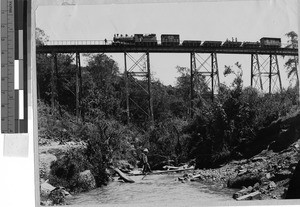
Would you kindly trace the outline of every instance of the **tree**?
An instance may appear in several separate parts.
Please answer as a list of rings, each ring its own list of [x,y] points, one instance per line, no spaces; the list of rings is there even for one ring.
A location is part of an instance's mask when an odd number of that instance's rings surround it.
[[[175,87],[176,89],[176,95],[179,99],[180,100],[181,99],[184,105],[184,106],[187,110],[187,115],[188,113],[188,109],[190,109],[192,100],[193,106],[202,105],[202,96],[208,94],[209,89],[205,81],[205,77],[204,77],[196,71],[194,73],[193,84],[191,82],[191,78],[190,69],[186,67],[182,67],[178,66],[176,67],[177,71],[180,75],[181,76],[177,77],[177,82]],[[193,91],[193,96],[195,97],[191,97],[191,90],[194,90]],[[193,88],[191,89],[192,85],[193,85]]]
[[[57,62],[56,65],[53,65],[54,57],[48,54],[38,54],[37,57],[37,74],[38,96],[39,99],[43,99],[46,103],[50,103],[52,97],[54,96],[55,100],[52,100],[56,102],[60,105],[65,105],[71,113],[74,111],[75,105],[75,77],[76,67],[73,63],[73,58],[72,54],[56,54],[56,58]]]
[[[243,84],[242,85],[243,81],[242,80],[243,72],[241,64],[238,62],[236,62],[235,65],[238,69],[237,73],[236,71],[232,69],[232,66],[227,66],[225,65],[224,75],[225,77],[230,74],[234,74],[236,76],[231,84],[234,89],[235,93],[239,93],[235,95],[238,96],[239,96],[242,90]]]
[[[41,87],[48,85],[50,78],[51,64],[50,59],[47,54],[39,54],[36,56],[37,70],[37,89],[38,99],[42,98],[45,94],[42,92],[40,92],[45,90],[43,87],[41,90]],[[42,29],[38,28],[36,28],[36,46],[40,46],[45,44],[48,40],[49,37],[48,37]]]
[[[289,38],[288,45],[287,47],[289,48],[293,48],[297,49],[298,47],[298,36],[296,32],[293,31],[289,32],[285,35]]]
[[[285,64],[285,66],[287,69],[288,74],[288,78],[295,76],[296,78],[296,87],[299,88],[299,77],[297,67],[299,60],[298,56],[296,56],[292,58],[289,58]],[[287,47],[297,49],[298,47],[298,35],[293,31],[290,32],[285,35],[289,38],[288,45]]]
[[[36,46],[38,46],[46,44],[49,40],[49,36],[47,36],[43,30],[39,28],[36,28],[36,35],[35,33],[36,37]]]
[[[119,69],[115,61],[104,54],[90,54],[92,55],[87,55],[88,59],[88,63],[87,67],[83,71],[83,90],[83,99],[84,110],[91,119],[101,116],[108,118],[115,118],[119,120],[123,110],[121,107],[122,97],[124,93],[123,90],[122,84],[124,84],[119,72]]]

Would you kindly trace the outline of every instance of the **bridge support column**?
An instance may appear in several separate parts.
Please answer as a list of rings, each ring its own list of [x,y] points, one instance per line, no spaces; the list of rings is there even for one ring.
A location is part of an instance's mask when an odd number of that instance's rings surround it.
[[[281,79],[280,72],[279,68],[277,55],[270,55],[269,59],[270,59],[270,66],[269,88],[269,93],[275,92],[276,88],[280,90],[281,93],[282,91],[282,84]],[[276,82],[277,80],[278,82],[278,83]],[[273,79],[273,83],[272,81]]]
[[[136,60],[131,54],[124,52],[124,63],[125,67],[124,76],[126,87],[126,114],[128,124],[133,115],[142,119],[143,115],[147,117],[151,125],[154,123],[153,106],[152,100],[151,83],[151,78],[150,61],[149,52],[144,53]],[[136,94],[130,94],[130,87],[137,87],[142,90],[140,91],[146,95],[145,99],[144,99]],[[131,66],[128,68],[127,61],[127,57],[131,62]],[[147,100],[147,107],[144,107],[143,100]],[[136,101],[137,97],[140,101],[138,102]],[[134,91],[137,92],[137,90]],[[132,82],[132,86],[131,85]]]
[[[129,79],[128,74],[129,76],[127,69],[126,53],[125,51],[124,56],[124,69],[125,67],[124,72],[125,85],[126,95],[126,110],[127,124],[131,123],[130,122],[130,115],[129,100],[129,86],[128,79],[129,81],[128,77]]]
[[[80,53],[78,52],[76,52],[76,69],[77,67],[76,74],[76,112],[77,122],[82,116],[81,106],[82,88],[82,78],[81,74],[82,74],[81,70],[80,57]]]
[[[277,56],[276,54],[264,55],[251,54],[251,86],[258,89],[258,90],[270,93],[281,92],[282,90],[282,85],[280,73]],[[258,82],[259,80],[259,84],[258,86]],[[267,88],[267,91],[263,91],[266,90]]]
[[[52,51],[51,71],[51,104],[52,112],[53,114],[56,108],[57,95],[57,78],[58,80],[57,73],[57,54],[53,52]]]
[[[153,106],[152,98],[151,85],[151,76],[150,63],[149,52],[146,53],[147,65],[147,75],[148,91],[148,101],[149,107],[148,105],[149,114],[149,118],[152,126],[154,123]]]
[[[217,54],[215,53],[211,53],[211,92],[212,92],[211,96],[212,100],[214,99],[214,95],[218,93],[219,84],[220,84],[218,68]]]
[[[193,104],[194,100],[194,77],[196,69],[196,63],[195,52],[191,52],[193,53],[190,53],[190,65],[191,63],[190,68],[190,117],[193,118],[194,114],[194,102]]]
[[[263,85],[261,75],[259,60],[258,54],[251,54],[251,87],[258,89],[262,91],[263,91]]]
[[[217,55],[216,53],[212,53],[206,58],[204,58],[197,53],[191,53],[191,100],[193,100],[196,91],[201,97],[205,99],[209,99],[209,97],[212,101],[214,99],[214,95],[217,94],[219,86],[219,77],[218,66]],[[197,66],[197,61],[199,64],[199,66]]]

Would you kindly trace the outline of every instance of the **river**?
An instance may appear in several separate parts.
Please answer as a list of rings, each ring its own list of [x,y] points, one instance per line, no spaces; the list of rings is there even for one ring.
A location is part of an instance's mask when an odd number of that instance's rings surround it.
[[[171,206],[175,205],[186,206],[197,206],[210,203],[213,204],[220,204],[224,205],[224,202],[233,202],[232,195],[235,190],[228,189],[216,184],[215,185],[198,182],[190,182],[190,181],[183,183],[176,179],[182,174],[176,173],[177,174],[152,175],[148,175],[142,180],[143,176],[133,176],[131,177],[136,183],[126,183],[119,181],[116,177],[115,181],[111,182],[106,186],[84,193],[79,194],[74,196],[71,201],[71,205],[89,206],[94,205],[99,206],[99,204],[105,204],[116,205],[114,204],[141,205],[148,204],[159,206]]]

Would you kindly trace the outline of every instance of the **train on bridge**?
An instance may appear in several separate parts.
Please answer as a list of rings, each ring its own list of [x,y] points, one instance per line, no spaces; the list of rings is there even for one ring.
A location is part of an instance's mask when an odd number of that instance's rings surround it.
[[[221,41],[209,41],[189,40],[185,40],[180,43],[180,36],[177,34],[161,34],[161,40],[160,45],[165,46],[177,46],[181,45],[184,47],[221,47],[234,48],[238,47],[251,48],[261,48],[259,47],[268,48],[281,48],[281,38],[265,37],[261,38],[260,41],[254,42],[245,42],[237,41],[237,39],[227,40],[223,42]],[[155,46],[159,45],[157,39],[156,34],[135,34],[130,36],[124,35],[114,34],[112,45],[120,46],[124,45],[147,46]]]

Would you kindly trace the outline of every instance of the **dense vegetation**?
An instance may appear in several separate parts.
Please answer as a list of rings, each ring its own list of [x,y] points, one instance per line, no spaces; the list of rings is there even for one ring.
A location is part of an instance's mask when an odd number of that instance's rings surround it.
[[[52,71],[51,55],[37,55],[39,123],[39,141],[41,146],[54,140],[62,143],[73,141],[86,143],[86,147],[69,152],[56,161],[52,166],[50,182],[59,183],[73,190],[81,188],[77,186],[78,173],[90,168],[98,186],[106,183],[108,179],[105,169],[110,165],[115,165],[121,160],[126,160],[134,166],[139,163],[141,150],[146,147],[150,150],[150,163],[153,168],[158,168],[161,163],[169,161],[178,164],[195,159],[197,168],[208,168],[215,167],[230,160],[243,157],[242,146],[249,145],[254,142],[260,129],[268,125],[280,116],[286,115],[297,109],[298,102],[297,87],[286,89],[280,93],[272,94],[263,94],[251,87],[243,87],[242,74],[237,74],[231,86],[221,85],[218,93],[213,102],[199,94],[194,98],[194,117],[190,117],[190,102],[189,97],[190,77],[188,68],[177,67],[179,75],[176,86],[166,86],[156,80],[152,82],[153,109],[155,121],[151,124],[144,113],[138,113],[139,109],[132,106],[131,122],[127,124],[126,115],[126,102],[125,81],[116,62],[105,54],[85,54],[87,65],[81,68],[82,72],[82,94],[81,113],[80,117],[76,117],[76,69],[74,54],[57,54],[58,66]],[[146,105],[147,98],[142,88],[130,84],[131,97],[140,105]],[[202,92],[208,91],[202,76],[198,77],[195,83],[195,88],[202,88]],[[289,60],[286,66],[290,74],[296,71],[292,65],[294,60]],[[40,29],[39,29],[38,44],[48,40]],[[234,74],[230,67],[226,66],[225,75]],[[146,86],[146,80],[135,80],[142,86]],[[242,66],[237,63],[237,67],[242,71]]]

